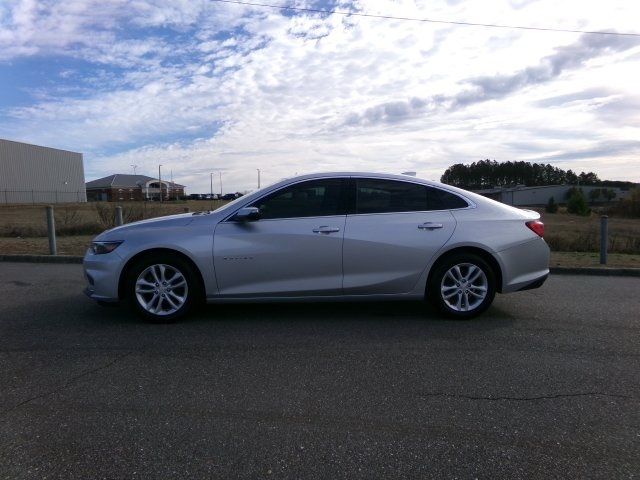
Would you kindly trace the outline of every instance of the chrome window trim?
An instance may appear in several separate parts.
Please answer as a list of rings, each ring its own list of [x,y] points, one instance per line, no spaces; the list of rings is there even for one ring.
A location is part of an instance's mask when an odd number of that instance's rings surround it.
[[[241,208],[255,203],[270,195],[279,191],[301,183],[320,180],[337,179],[356,179],[379,180],[403,182],[443,190],[450,194],[455,195],[467,202],[468,206],[463,208],[435,210],[396,212],[357,213],[342,215],[336,215],[309,217],[290,217],[274,219],[265,219],[260,221],[311,218],[323,218],[341,216],[380,215],[407,213],[423,213],[436,212],[459,211],[468,210],[477,208],[477,204],[465,196],[457,192],[428,183],[416,181],[412,178],[402,179],[379,177],[372,177],[364,175],[330,175],[311,178],[301,179],[285,185],[277,189],[270,190],[263,195],[245,204],[241,205],[229,215],[219,222],[222,223],[244,223],[230,220]]]

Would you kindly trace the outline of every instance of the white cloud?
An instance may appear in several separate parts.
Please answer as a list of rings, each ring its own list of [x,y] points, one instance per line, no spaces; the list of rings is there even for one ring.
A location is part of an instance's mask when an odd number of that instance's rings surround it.
[[[189,186],[191,191],[207,191],[209,170],[223,167],[227,189],[242,190],[255,186],[255,168],[261,168],[264,182],[307,171],[357,169],[395,171],[413,170],[436,180],[449,164],[487,158],[500,160],[549,159],[571,166],[571,152],[575,152],[576,169],[601,170],[604,177],[640,181],[635,140],[640,136],[636,110],[624,106],[640,102],[635,86],[640,48],[629,39],[464,27],[341,16],[283,16],[279,11],[197,2],[154,1],[21,3],[0,15],[0,24],[12,27],[0,29],[0,59],[55,55],[75,56],[124,69],[123,73],[85,97],[46,98],[8,112],[9,121],[0,125],[0,134],[85,151],[91,178],[129,169],[132,162],[151,175],[159,162],[173,169],[175,179]],[[483,1],[413,3],[405,0],[396,2],[357,2],[353,8],[370,13],[569,28],[634,30],[640,8],[622,0],[609,2],[495,1],[489,9]],[[171,35],[144,32],[150,27],[170,29]],[[124,27],[139,28],[137,35],[122,35]],[[616,168],[603,167],[605,161]]]

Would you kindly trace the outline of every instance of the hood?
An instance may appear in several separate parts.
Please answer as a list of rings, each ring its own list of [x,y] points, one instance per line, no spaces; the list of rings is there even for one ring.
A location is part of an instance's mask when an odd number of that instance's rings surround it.
[[[187,226],[193,221],[194,217],[193,213],[182,213],[184,214],[179,214],[153,218],[129,223],[107,230],[96,237],[95,240],[115,239],[123,234],[125,234],[135,230],[161,228]]]

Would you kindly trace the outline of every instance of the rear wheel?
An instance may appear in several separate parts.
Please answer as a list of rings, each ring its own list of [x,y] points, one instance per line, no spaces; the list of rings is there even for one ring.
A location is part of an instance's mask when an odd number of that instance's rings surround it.
[[[449,256],[437,264],[430,280],[427,295],[432,304],[449,317],[462,319],[475,317],[487,309],[491,304],[495,295],[495,274],[487,262],[478,255],[461,253]]]
[[[188,313],[199,298],[200,288],[198,277],[189,263],[178,257],[164,254],[145,258],[135,264],[129,272],[127,280],[127,297],[134,310],[147,320],[156,323],[166,323],[174,321]]]

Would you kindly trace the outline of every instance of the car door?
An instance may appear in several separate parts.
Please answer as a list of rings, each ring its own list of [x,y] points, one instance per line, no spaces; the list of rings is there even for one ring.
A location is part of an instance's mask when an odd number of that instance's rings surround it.
[[[373,178],[356,178],[355,213],[348,215],[346,220],[343,253],[343,267],[344,271],[343,290],[345,294],[395,294],[411,292],[429,261],[453,234],[456,224],[455,219],[449,210],[450,207],[463,208],[469,207],[465,200],[449,192],[417,183]]]
[[[231,218],[217,225],[214,235],[214,263],[220,296],[313,296],[342,294],[342,246],[346,213],[347,178],[331,178],[304,181],[283,188],[246,206],[255,206],[261,211],[259,220],[240,222]]]

